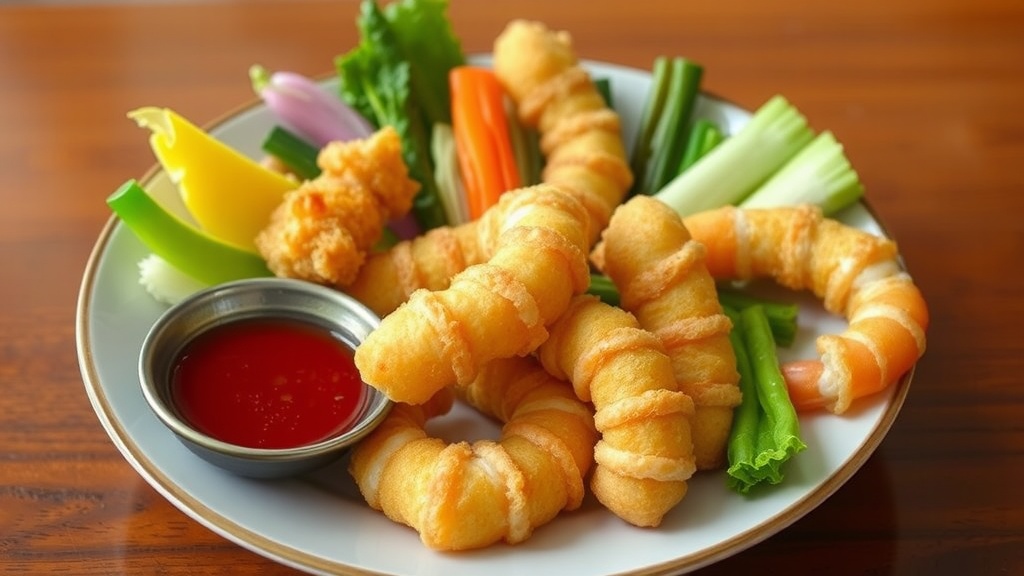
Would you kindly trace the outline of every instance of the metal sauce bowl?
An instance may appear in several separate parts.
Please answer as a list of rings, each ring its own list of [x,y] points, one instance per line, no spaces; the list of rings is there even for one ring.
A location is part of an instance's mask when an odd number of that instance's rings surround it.
[[[166,311],[151,328],[144,341],[139,360],[139,374],[144,397],[155,414],[189,450],[209,462],[239,475],[260,478],[276,478],[299,474],[325,465],[341,457],[347,449],[371,432],[386,416],[392,404],[382,393],[368,386],[354,424],[341,434],[316,443],[292,448],[272,449],[251,448],[225,442],[195,430],[180,414],[172,400],[170,388],[172,371],[182,349],[194,338],[208,329],[235,321],[256,318],[297,320],[319,326],[332,332],[353,350],[380,324],[380,318],[356,300],[338,291],[304,281],[278,278],[258,278],[226,283],[195,294]]]

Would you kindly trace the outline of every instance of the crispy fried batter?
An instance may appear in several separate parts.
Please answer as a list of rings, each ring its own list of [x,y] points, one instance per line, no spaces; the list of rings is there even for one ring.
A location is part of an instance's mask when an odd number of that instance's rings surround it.
[[[734,353],[728,338],[731,324],[719,304],[715,284],[706,266],[704,246],[693,240],[677,214],[662,202],[648,196],[639,195],[617,208],[602,236],[602,243],[595,251],[603,252],[603,270],[618,286],[623,307],[635,315],[642,327],[660,337],[672,362],[674,374],[681,390],[691,397],[695,405],[695,413],[691,423],[697,470],[708,470],[722,467],[727,461],[726,449],[735,407],[742,401]]]
[[[854,400],[882,391],[908,371],[925,352],[929,312],[922,294],[908,273],[900,268],[897,246],[893,241],[823,216],[819,208],[809,205],[770,208],[739,209],[730,205],[687,216],[683,221],[695,240],[706,246],[708,269],[716,280],[770,278],[791,289],[807,289],[821,299],[826,310],[846,317],[849,326],[841,333],[820,335],[816,341],[819,357],[786,362],[781,366],[793,403],[798,410],[827,409],[835,413],[844,413]]]
[[[329,143],[319,154],[318,163],[323,173],[287,194],[255,241],[257,248],[275,275],[343,287],[354,281],[368,251],[379,238],[386,222],[408,211],[420,184],[410,179],[401,154],[401,143],[394,129],[387,126],[365,140]]]
[[[447,411],[452,405],[452,388],[441,389],[424,405],[397,404],[382,424],[353,450],[349,470],[368,504],[393,520],[416,528],[424,545],[437,550],[464,550],[484,547],[502,540],[514,545],[528,539],[535,529],[553,520],[560,512],[578,509],[584,499],[584,480],[592,465],[596,435],[591,408],[576,398],[570,387],[548,374],[532,356],[499,359],[485,365],[474,380],[457,387],[454,392],[472,406],[504,423],[500,439],[448,443],[427,433],[426,421]]]

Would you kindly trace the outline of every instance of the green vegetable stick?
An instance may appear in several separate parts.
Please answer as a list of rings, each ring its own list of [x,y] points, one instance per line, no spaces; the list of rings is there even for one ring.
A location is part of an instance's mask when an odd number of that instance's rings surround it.
[[[261,145],[263,150],[277,158],[294,173],[302,179],[312,179],[320,175],[321,170],[317,163],[317,158],[319,151],[316,146],[312,145],[288,130],[280,126],[274,126]]]
[[[607,107],[614,108],[614,102],[611,82],[610,78],[604,77],[600,78],[595,78],[593,81],[597,89],[601,95]]]
[[[192,226],[164,209],[134,180],[130,180],[116,190],[107,200],[108,205],[150,250],[184,273],[203,283],[211,285],[244,278],[271,276],[265,262],[258,254],[228,245]]]
[[[794,340],[798,328],[797,323],[799,308],[797,304],[771,301],[740,292],[719,287],[718,292],[719,301],[722,305],[739,311],[754,305],[760,305],[768,320],[773,337],[777,345],[784,347],[790,346]]]
[[[798,418],[787,391],[785,381],[779,368],[779,363],[767,318],[761,306],[751,306],[738,313],[740,330],[744,346],[749,359],[750,378],[754,383],[759,408],[754,459],[732,459],[728,470],[730,486],[741,492],[746,492],[755,485],[762,483],[777,484],[783,480],[782,467],[793,456],[807,447],[800,438],[800,427]],[[749,447],[749,428],[737,429],[744,444],[735,448],[745,455]],[[744,390],[744,402],[751,401]]]
[[[750,360],[742,334],[742,322],[739,315],[739,311],[728,306],[723,306],[723,310],[734,324],[729,336],[735,354],[737,370],[740,376],[739,385],[742,396],[741,403],[734,412],[732,427],[727,447],[729,487],[744,493],[758,482],[751,472],[755,468],[754,461],[756,456],[758,429],[761,417],[754,372],[750,365]]]
[[[616,286],[608,276],[601,274],[591,274],[589,286],[587,292],[598,297],[604,302],[613,306],[618,306],[620,303],[620,296]]]
[[[519,173],[522,186],[534,185],[540,182],[544,159],[539,146],[539,134],[535,129],[527,127],[519,120],[517,107],[510,98],[505,98],[505,105],[506,122],[509,129],[510,139]]]
[[[718,126],[712,120],[701,118],[695,121],[690,133],[682,159],[677,174],[686,170],[723,140],[724,136]]]
[[[829,216],[850,205],[863,196],[863,187],[856,172],[845,155],[843,147],[830,131],[823,131],[818,136],[740,204],[744,208],[761,208],[810,203],[820,207],[824,215]]]
[[[649,91],[645,103],[631,157],[631,168],[635,177],[633,186],[630,191],[631,195],[640,192],[643,186],[642,177],[647,171],[647,165],[650,160],[652,152],[652,140],[669,91],[669,81],[671,74],[671,63],[668,57],[657,57],[654,62],[652,68],[652,78]]]
[[[644,181],[640,193],[654,194],[677,175],[688,139],[690,120],[700,86],[703,68],[697,64],[677,56],[670,61],[669,91],[654,134],[652,138],[652,155],[646,173],[642,174]]]
[[[683,216],[729,204],[737,204],[749,195],[813,139],[814,135],[803,115],[782,96],[775,96],[759,108],[743,128],[717,146],[696,163],[654,194]]]

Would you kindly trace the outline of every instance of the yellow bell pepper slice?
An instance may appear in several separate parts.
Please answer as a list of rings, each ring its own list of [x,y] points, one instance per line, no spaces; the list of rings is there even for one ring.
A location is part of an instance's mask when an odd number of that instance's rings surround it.
[[[143,107],[127,114],[142,127],[151,130],[150,144],[158,160],[178,188],[186,207],[203,230],[221,241],[255,253],[254,237],[267,225],[271,212],[281,203],[284,193],[296,187],[295,181],[281,174],[268,169],[208,134],[169,108]]]

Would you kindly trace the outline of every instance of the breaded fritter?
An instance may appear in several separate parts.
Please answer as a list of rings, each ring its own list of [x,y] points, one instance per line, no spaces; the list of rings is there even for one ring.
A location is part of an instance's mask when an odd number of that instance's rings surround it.
[[[288,193],[272,214],[269,223],[255,239],[256,247],[267,262],[268,267],[276,276],[295,278],[338,287],[345,287],[354,280],[368,252],[379,239],[387,222],[408,212],[421,185],[409,177],[397,133],[392,127],[384,127],[366,139],[330,143],[321,150],[317,162],[323,173]]]

